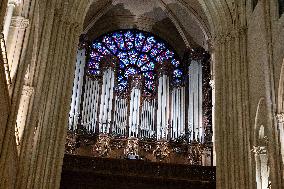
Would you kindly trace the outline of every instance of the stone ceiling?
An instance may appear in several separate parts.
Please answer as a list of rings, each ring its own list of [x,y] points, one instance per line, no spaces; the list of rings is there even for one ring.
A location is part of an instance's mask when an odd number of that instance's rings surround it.
[[[189,46],[192,47],[201,46],[207,49],[207,42],[209,34],[208,23],[205,15],[200,5],[197,0],[96,0],[90,7],[85,19],[84,26],[84,33],[86,33],[91,40],[103,34],[114,30],[121,29],[136,28],[154,33],[164,39],[177,50],[178,53],[182,56],[184,49]]]

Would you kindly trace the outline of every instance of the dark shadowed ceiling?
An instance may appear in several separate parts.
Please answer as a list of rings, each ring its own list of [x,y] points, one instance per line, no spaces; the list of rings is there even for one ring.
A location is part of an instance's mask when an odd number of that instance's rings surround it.
[[[154,33],[167,41],[182,57],[185,47],[194,47],[201,46],[207,49],[208,32],[208,23],[200,5],[197,0],[184,0],[182,1],[170,0],[96,0],[91,6],[86,16],[84,24],[84,31],[88,36],[88,38],[92,40],[105,33],[120,29],[124,29],[135,28]]]

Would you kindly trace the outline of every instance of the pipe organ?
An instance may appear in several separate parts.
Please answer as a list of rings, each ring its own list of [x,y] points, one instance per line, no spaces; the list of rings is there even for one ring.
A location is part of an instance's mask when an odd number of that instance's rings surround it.
[[[89,133],[101,133],[133,138],[145,138],[159,140],[175,140],[180,138],[186,136],[189,142],[194,141],[203,142],[205,129],[203,125],[203,101],[202,97],[203,93],[202,88],[203,84],[202,63],[201,59],[192,59],[188,58],[181,63],[173,51],[169,49],[163,41],[147,33],[144,33],[138,30],[127,30],[110,33],[96,40],[90,47],[87,54],[85,49],[78,50],[71,106],[69,117],[69,130],[75,131],[79,125],[84,127]],[[194,53],[193,49],[190,53]]]
[[[78,51],[70,115],[69,124],[69,130],[76,130],[78,124],[79,116],[81,114],[81,125],[85,127],[89,132],[94,132],[119,135],[127,137],[146,138],[154,138],[157,140],[173,140],[185,135],[187,130],[190,132],[190,140],[202,141],[203,136],[202,117],[202,68],[200,63],[193,60],[188,68],[188,79],[187,86],[172,87],[169,76],[166,74],[159,75],[158,81],[157,96],[149,98],[143,95],[141,86],[142,80],[138,77],[133,77],[131,83],[130,91],[128,96],[121,95],[115,91],[115,70],[111,67],[105,69],[102,73],[102,79],[96,79],[86,76],[83,88],[83,75],[85,66],[84,55],[84,50]],[[83,104],[80,113],[80,104]],[[186,123],[186,115],[188,118],[188,123]]]

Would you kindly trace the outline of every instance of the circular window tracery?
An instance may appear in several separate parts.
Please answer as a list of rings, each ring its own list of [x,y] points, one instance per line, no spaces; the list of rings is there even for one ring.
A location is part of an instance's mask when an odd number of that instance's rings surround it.
[[[150,33],[134,29],[130,30],[121,30],[109,33],[100,37],[94,41],[91,48],[90,57],[88,64],[88,74],[94,76],[98,76],[101,74],[102,64],[101,62],[105,56],[113,56],[117,58],[120,64],[116,65],[117,81],[116,90],[120,93],[126,92],[130,82],[128,80],[135,75],[142,75],[143,83],[144,83],[143,90],[145,95],[150,96],[154,94],[157,88],[156,80],[160,71],[159,68],[168,63],[171,68],[169,68],[172,81],[174,85],[178,85],[182,83],[184,73],[179,59],[176,53],[164,41]]]

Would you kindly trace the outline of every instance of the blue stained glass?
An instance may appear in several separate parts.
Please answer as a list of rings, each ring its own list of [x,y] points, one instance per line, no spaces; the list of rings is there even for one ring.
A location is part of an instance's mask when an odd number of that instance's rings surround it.
[[[128,82],[125,80],[121,81],[118,85],[118,90],[122,92],[123,91],[127,88],[127,86]]]
[[[88,67],[89,65],[89,69],[99,69],[99,63],[95,62],[97,63],[89,63]]]
[[[154,81],[150,80],[146,80],[145,85],[147,89],[152,90],[153,90],[155,86],[154,85]]]
[[[103,39],[103,41],[108,48],[112,51],[112,53],[116,54],[117,50],[117,48],[114,42],[110,36],[105,36]]]
[[[130,64],[127,53],[125,52],[119,52],[117,55],[120,61],[126,66],[128,66]]]
[[[135,50],[134,49],[128,52],[130,63],[131,64],[135,65],[134,64],[136,63],[138,56],[139,53]]]
[[[174,73],[174,77],[181,77],[182,75],[182,71],[180,69],[176,69],[175,71],[174,69],[173,75]]]
[[[151,95],[157,87],[154,81],[156,78],[156,74],[155,67],[158,63],[162,63],[168,60],[173,65],[174,69],[172,73],[173,75],[173,83],[180,84],[183,78],[183,73],[180,68],[181,64],[172,50],[168,49],[165,43],[155,37],[150,35],[147,33],[137,30],[123,30],[104,35],[93,43],[93,49],[90,54],[90,59],[88,63],[88,74],[97,75],[101,74],[100,65],[103,57],[107,55],[113,55],[119,60],[119,64],[117,68],[117,83],[116,90],[122,92],[127,89],[129,82],[128,80],[130,76],[137,74],[142,74],[142,76],[145,80],[144,91],[145,95]]]
[[[124,80],[124,77],[120,75],[118,77],[118,82],[120,82]]]
[[[104,47],[102,43],[98,42],[93,44],[94,49],[95,49],[99,52],[104,55],[109,55],[110,53],[110,51],[106,49],[105,45]]]
[[[121,59],[121,62],[126,66],[128,66],[130,63],[128,59]]]
[[[132,49],[134,45],[133,44],[132,42],[126,42],[126,49],[128,50]]]
[[[149,37],[148,37],[142,49],[142,52],[147,52],[155,45],[156,41],[153,36]]]
[[[99,52],[93,51],[90,53],[90,57],[93,58],[97,56],[101,56],[101,54]]]
[[[124,38],[123,40],[123,35],[120,33],[114,33],[112,36],[115,42],[116,42],[118,47],[122,50],[126,50],[125,47]]]
[[[173,58],[174,54],[175,53],[167,49],[165,53],[166,60],[167,59]]]
[[[164,51],[163,53],[156,57],[156,61],[158,62],[162,62],[161,63],[165,61],[166,59],[164,55]]]
[[[122,69],[126,68],[126,65],[122,62],[119,63],[119,68]]]
[[[146,54],[141,54],[137,62],[137,65],[140,67],[147,63],[148,61],[149,63],[149,59],[150,60],[148,55]]]
[[[117,55],[117,56],[120,60],[125,59],[129,58],[128,57],[126,52],[119,52]]]
[[[135,75],[137,72],[138,71],[134,68],[131,67],[129,68],[125,71],[125,77],[127,77],[127,78],[131,75]]]
[[[136,36],[135,41],[135,45],[137,50],[140,51],[144,42],[146,38],[144,34],[142,33],[137,33]]]
[[[135,36],[134,38],[134,34],[130,31],[126,31],[128,32],[124,33],[125,39],[125,41],[132,41],[133,43]]]
[[[144,72],[143,75],[145,78],[152,80],[154,80],[155,77],[153,72]]]
[[[98,55],[98,56],[91,57],[90,61],[93,62],[100,62],[103,57],[103,56]]]
[[[173,83],[178,85],[182,83],[182,80],[178,78],[174,78]]]
[[[142,71],[153,70],[154,70],[155,64],[152,62],[148,62],[142,66],[141,69]]]
[[[152,58],[153,58],[159,54],[166,48],[164,44],[160,43],[157,43],[153,49],[151,50],[150,54]]]
[[[180,63],[178,60],[174,59],[172,59],[171,64],[175,66],[176,67],[177,67],[181,64]]]
[[[100,71],[98,70],[88,70],[89,74],[92,75],[99,75],[100,73]]]
[[[124,33],[126,43],[126,47],[128,51],[129,50],[133,48],[134,44],[133,45],[134,39],[134,34],[132,32],[128,31],[129,32]]]

